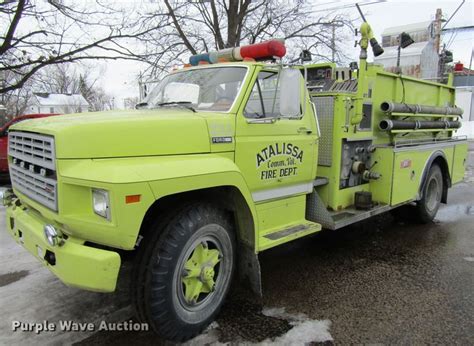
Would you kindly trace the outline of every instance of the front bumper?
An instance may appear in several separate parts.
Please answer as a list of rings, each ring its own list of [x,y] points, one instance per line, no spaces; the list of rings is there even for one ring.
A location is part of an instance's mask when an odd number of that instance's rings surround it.
[[[118,252],[99,249],[83,245],[84,242],[70,237],[62,242],[61,246],[52,246],[48,244],[44,236],[44,226],[49,222],[38,213],[19,204],[18,200],[13,200],[7,208],[6,213],[6,228],[16,241],[26,249],[58,277],[61,281],[67,285],[87,290],[103,292],[111,292],[115,290],[117,280],[121,262]]]

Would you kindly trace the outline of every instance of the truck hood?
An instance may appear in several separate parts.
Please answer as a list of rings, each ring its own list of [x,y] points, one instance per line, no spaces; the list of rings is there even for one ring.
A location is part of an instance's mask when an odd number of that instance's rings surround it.
[[[144,110],[110,111],[104,112],[73,114],[25,121],[10,127],[11,131],[27,131],[51,135],[55,137],[56,157],[60,159],[99,158],[166,155],[200,153],[210,152],[210,140],[206,121],[201,113],[193,113],[189,110],[160,108],[162,109]]]

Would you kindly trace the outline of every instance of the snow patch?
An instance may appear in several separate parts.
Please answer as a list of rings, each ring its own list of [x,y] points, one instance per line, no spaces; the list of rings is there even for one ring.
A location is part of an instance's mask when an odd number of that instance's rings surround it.
[[[465,260],[469,262],[474,262],[474,257],[464,257],[464,261]]]
[[[315,320],[309,319],[306,315],[301,313],[295,314],[286,313],[285,308],[263,308],[262,313],[267,316],[284,319],[288,321],[294,327],[285,334],[271,339],[266,339],[257,345],[303,345],[314,342],[334,341],[329,331],[331,323],[329,320]]]
[[[226,345],[218,341],[219,337],[218,327],[219,327],[218,323],[214,321],[207,327],[203,333],[188,341],[183,344],[185,346],[189,346],[212,345]]]

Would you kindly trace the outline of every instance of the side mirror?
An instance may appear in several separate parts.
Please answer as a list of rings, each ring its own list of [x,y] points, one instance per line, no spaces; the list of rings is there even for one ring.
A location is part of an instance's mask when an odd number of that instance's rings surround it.
[[[298,117],[301,113],[301,81],[302,77],[301,72],[297,69],[287,68],[283,68],[280,73],[280,115],[286,117]]]

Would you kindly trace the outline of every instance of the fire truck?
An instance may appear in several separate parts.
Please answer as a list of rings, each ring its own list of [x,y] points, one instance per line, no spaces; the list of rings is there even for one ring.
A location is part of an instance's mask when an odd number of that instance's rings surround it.
[[[315,233],[323,229],[335,230],[409,203],[421,222],[430,222],[435,216],[441,203],[448,203],[448,188],[464,179],[468,142],[456,135],[462,110],[455,106],[454,87],[387,72],[380,66],[366,62],[370,43],[376,56],[382,52],[366,22],[361,26],[360,61],[349,68],[337,67],[333,64],[285,65],[280,61],[286,52],[285,44],[277,40],[192,56],[189,65],[164,77],[135,110],[114,111],[39,119],[16,124],[9,130],[9,164],[12,188],[3,194],[7,230],[15,240],[55,274],[64,284],[92,291],[111,292],[115,290],[122,262],[132,254],[131,299],[138,319],[149,324],[159,335],[169,340],[182,341],[197,335],[215,318],[233,283],[245,279],[253,290],[261,295],[259,253],[266,250]]]

